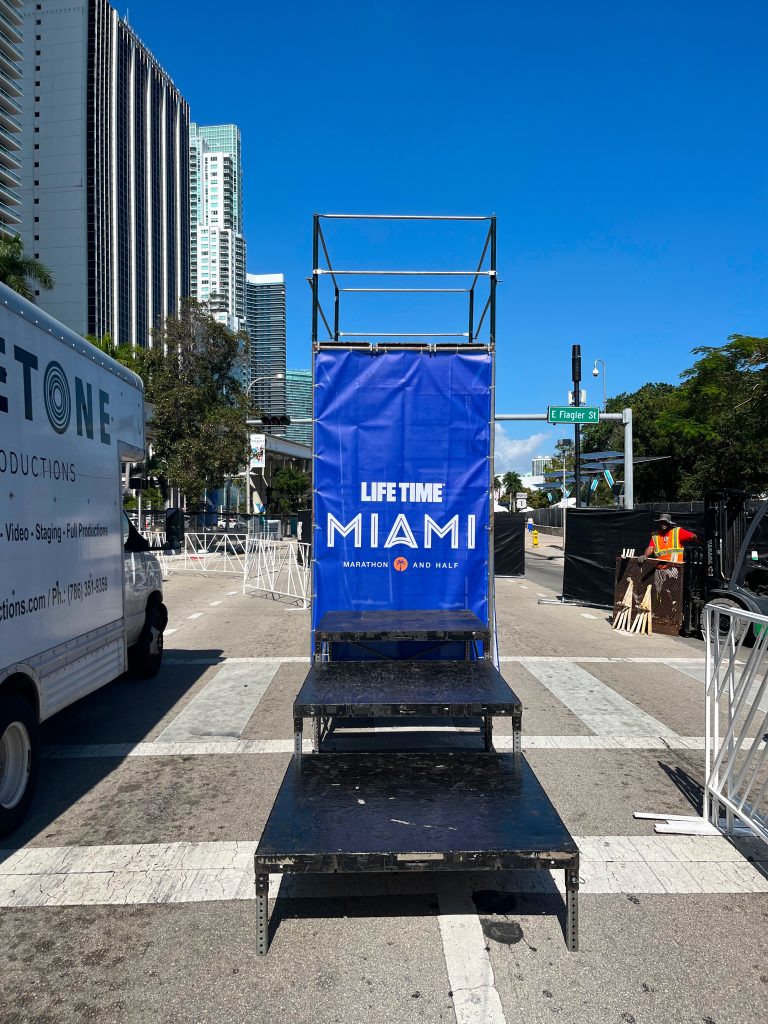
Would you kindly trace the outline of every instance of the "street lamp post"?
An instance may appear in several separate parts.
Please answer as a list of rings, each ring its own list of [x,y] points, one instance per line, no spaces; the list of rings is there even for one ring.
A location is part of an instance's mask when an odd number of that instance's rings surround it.
[[[252,388],[257,384],[267,380],[283,380],[285,375],[281,372],[273,374],[260,376],[251,380],[245,390],[246,397],[249,397]],[[248,513],[252,513],[252,485],[250,473],[250,455],[249,462],[246,468],[246,509]],[[265,453],[265,462],[266,460],[266,451]],[[249,450],[250,448],[250,440],[249,442]]]
[[[594,367],[591,375],[596,378],[600,376],[600,371],[598,368],[598,363],[602,365],[603,388],[603,412],[606,412],[606,373],[604,360],[600,359],[596,359],[594,363]]]

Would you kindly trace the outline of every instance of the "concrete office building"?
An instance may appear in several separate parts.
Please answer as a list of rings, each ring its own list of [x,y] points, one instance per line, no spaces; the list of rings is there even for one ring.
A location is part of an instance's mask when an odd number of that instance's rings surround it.
[[[312,370],[286,370],[286,410],[291,419],[311,419],[313,402],[312,387]],[[286,430],[286,438],[311,447],[312,443],[312,424],[292,424]]]
[[[180,299],[190,294],[189,253],[188,105],[164,70],[107,0],[24,0],[22,211],[24,246],[50,268],[56,280],[54,290],[39,294],[39,305],[79,333],[111,334],[116,342],[147,345],[153,328],[178,309]]]
[[[246,306],[247,328],[250,341],[249,373],[248,380],[253,385],[250,390],[253,406],[270,415],[286,415],[286,294],[283,274],[261,275],[248,274],[246,286]]]
[[[240,132],[236,125],[201,126],[191,123],[189,161],[191,217],[191,283],[193,296],[202,302],[207,302],[215,318],[235,332],[246,327],[246,247],[242,232],[242,177]]]
[[[0,238],[13,238],[19,233],[21,222],[20,208],[21,200],[20,156],[22,123],[20,119],[22,110],[22,63],[23,18],[21,12],[24,0],[0,0]]]
[[[534,476],[541,476],[544,472],[548,464],[555,458],[552,454],[547,456],[537,456],[532,459],[532,465],[531,474]]]

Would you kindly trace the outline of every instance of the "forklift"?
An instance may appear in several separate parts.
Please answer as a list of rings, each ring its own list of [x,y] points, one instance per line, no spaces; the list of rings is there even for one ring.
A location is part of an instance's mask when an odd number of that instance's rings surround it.
[[[701,636],[703,631],[703,608],[708,603],[741,609],[768,617],[768,500],[758,500],[744,491],[709,492],[705,497],[705,526],[703,547],[693,546],[686,552],[682,635]]]

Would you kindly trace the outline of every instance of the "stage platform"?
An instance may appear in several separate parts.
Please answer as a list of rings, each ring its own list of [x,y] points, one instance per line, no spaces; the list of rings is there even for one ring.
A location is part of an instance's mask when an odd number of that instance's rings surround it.
[[[350,754],[322,754],[301,758],[293,756],[257,847],[255,862],[257,892],[259,953],[268,949],[268,877],[271,872],[306,873],[421,871],[487,871],[531,869],[562,869],[566,880],[566,939],[569,950],[577,949],[578,848],[522,754],[488,755],[481,752],[385,753],[369,752]]]
[[[357,718],[363,728],[371,728],[371,719],[396,719],[402,717],[413,720],[414,716],[463,719],[479,717],[486,750],[492,749],[492,717],[511,717],[515,751],[519,753],[522,715],[522,703],[490,661],[378,661],[359,662],[314,662],[294,703],[295,752],[300,755],[304,717],[316,719],[315,749],[320,750],[321,736],[332,732],[334,719],[343,718],[345,729],[354,728]],[[326,723],[321,731],[320,720]]]

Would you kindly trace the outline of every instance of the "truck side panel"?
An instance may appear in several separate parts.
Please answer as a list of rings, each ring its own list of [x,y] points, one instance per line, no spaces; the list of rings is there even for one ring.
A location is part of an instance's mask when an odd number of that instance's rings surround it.
[[[140,380],[46,315],[0,285],[0,574],[0,676],[7,674],[7,665],[37,664],[37,673],[49,676],[48,693],[43,702],[42,717],[119,674],[124,667],[121,508],[119,447],[143,450],[143,398]],[[100,651],[90,651],[87,636],[101,630]],[[87,662],[78,668],[74,664],[83,655]]]

